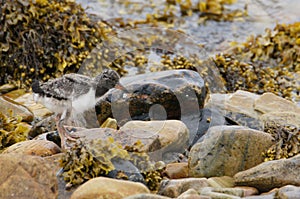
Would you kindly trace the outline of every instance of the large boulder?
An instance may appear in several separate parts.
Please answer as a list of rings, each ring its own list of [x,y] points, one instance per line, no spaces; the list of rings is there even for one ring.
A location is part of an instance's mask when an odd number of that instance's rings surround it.
[[[121,125],[131,120],[148,120],[152,119],[156,120],[175,119],[180,119],[184,115],[196,114],[199,118],[199,110],[203,107],[207,92],[204,80],[201,77],[197,72],[189,70],[171,70],[145,74],[129,77],[121,78],[121,83],[128,91],[113,89],[101,98],[96,105],[96,111],[100,124],[104,122],[109,117],[114,117]]]
[[[202,137],[201,141],[193,146],[189,154],[189,172],[191,177],[202,177],[225,176],[232,176],[238,172],[251,168],[263,162],[262,152],[268,149],[273,143],[272,136],[264,132],[251,129],[246,127],[236,126],[216,126],[210,128],[206,134]]]

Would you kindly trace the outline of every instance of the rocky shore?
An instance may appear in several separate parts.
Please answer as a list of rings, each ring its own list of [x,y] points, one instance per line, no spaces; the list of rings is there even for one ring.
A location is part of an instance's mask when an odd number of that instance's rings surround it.
[[[207,94],[202,79],[197,72],[186,70],[164,71],[147,78],[143,75],[127,78],[121,79],[128,91],[126,97],[115,88],[97,103],[94,113],[98,115],[98,122],[106,121],[101,128],[67,127],[80,138],[74,143],[70,142],[70,149],[61,152],[58,136],[55,130],[55,125],[51,125],[51,116],[49,111],[40,105],[34,103],[28,94],[22,94],[14,99],[8,98],[14,91],[8,92],[1,97],[1,107],[10,107],[2,110],[1,151],[0,159],[2,182],[0,188],[0,198],[7,198],[20,196],[29,198],[172,198],[296,198],[300,194],[299,163],[299,140],[300,108],[294,103],[271,93],[265,93],[261,95],[239,90],[233,93],[223,94]],[[162,84],[167,74],[168,82],[182,82],[179,84]],[[23,113],[22,118],[11,113]],[[110,110],[112,112],[104,114],[102,110]],[[34,139],[28,139],[29,135],[35,135]],[[38,119],[43,122],[31,122]],[[155,104],[157,108],[150,109]]]
[[[234,25],[236,21],[244,21],[237,26],[246,33],[253,18],[248,18],[247,5],[233,10],[235,1],[228,0],[220,1],[213,0],[201,1],[166,1],[148,8],[152,13],[140,18],[131,13],[130,2],[119,2],[118,8],[126,7],[125,11],[112,15],[126,15],[109,21],[89,14],[76,1],[61,1],[51,0],[46,1],[1,1],[0,30],[0,135],[0,198],[39,198],[79,199],[88,198],[165,199],[169,198],[188,199],[289,199],[300,198],[300,52],[300,23],[278,24],[272,29],[266,29],[263,35],[251,35],[242,43],[234,42],[219,54],[210,57],[207,52],[218,44],[214,39],[212,47],[207,43],[202,46],[182,33],[182,29],[201,33],[200,29],[215,24],[203,37],[206,41],[227,33],[228,25]],[[30,86],[34,78],[46,81],[65,73],[76,72],[93,76],[106,67],[116,70],[122,77],[120,81],[126,90],[111,89],[97,101],[95,108],[85,112],[73,121],[66,121],[65,128],[78,139],[66,143],[66,149],[62,149],[53,113],[42,105],[34,102]],[[144,10],[135,5],[133,10]],[[223,30],[214,35],[214,29]],[[194,31],[194,25],[202,27]],[[170,29],[178,25],[177,30]]]

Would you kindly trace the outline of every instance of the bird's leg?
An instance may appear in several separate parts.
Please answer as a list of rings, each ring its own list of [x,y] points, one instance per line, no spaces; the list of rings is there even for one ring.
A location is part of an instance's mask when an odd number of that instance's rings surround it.
[[[76,141],[76,137],[72,137],[67,131],[63,125],[64,117],[64,113],[62,114],[57,114],[55,120],[56,118],[56,124],[59,135],[61,139],[61,147],[62,149],[66,149],[67,148],[67,144],[66,141],[68,140],[72,141]]]

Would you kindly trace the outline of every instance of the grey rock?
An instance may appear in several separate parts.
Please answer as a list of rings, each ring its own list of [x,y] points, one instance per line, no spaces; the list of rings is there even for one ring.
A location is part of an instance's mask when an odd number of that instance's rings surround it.
[[[266,150],[273,144],[273,140],[272,136],[264,132],[255,130],[249,128],[237,126],[216,126],[210,128],[201,141],[193,146],[189,154],[189,174],[193,177],[203,177],[226,176],[232,176],[240,171],[246,170],[263,162],[262,152]]]
[[[281,187],[287,185],[291,185],[300,186],[300,155],[298,155],[288,159],[283,159],[265,162],[252,168],[245,171],[240,172],[235,175],[234,178],[236,185],[251,186],[257,188],[259,191],[264,192],[268,191],[274,188]]]
[[[296,105],[298,104],[292,102],[288,100],[278,96],[272,93],[264,93],[264,94],[259,97],[259,98],[255,100],[254,106],[255,110],[256,110],[262,113],[277,112],[290,112],[299,113],[300,111],[300,107]]]
[[[189,139],[189,131],[185,124],[178,120],[165,120],[163,121],[132,121],[128,122],[120,128],[120,131],[125,133],[130,131],[131,135],[130,136],[136,139],[150,139],[157,138],[159,144],[153,145],[150,147],[146,148],[146,150],[149,154],[152,159],[157,161],[162,160],[167,162],[164,155],[171,152],[177,152],[182,153],[188,147]]]
[[[278,191],[278,197],[283,199],[285,198],[292,199],[296,199],[300,198],[300,187],[298,186],[287,185],[283,187],[281,187]]]

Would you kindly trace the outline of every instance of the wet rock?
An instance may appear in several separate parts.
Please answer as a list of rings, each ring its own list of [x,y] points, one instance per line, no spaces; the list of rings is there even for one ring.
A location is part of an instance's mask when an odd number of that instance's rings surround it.
[[[53,142],[58,146],[61,146],[61,139],[57,131],[53,131],[45,133],[44,133],[35,137],[33,140],[45,140]]]
[[[22,121],[29,122],[31,122],[33,119],[33,114],[29,109],[22,105],[14,101],[9,98],[4,96],[0,96],[0,112],[6,115],[7,116],[14,116],[12,117],[20,116],[22,117]]]
[[[298,187],[296,186],[288,185],[283,187],[282,187],[278,190],[277,194],[279,198],[286,198],[291,199],[295,198],[293,199],[299,198],[300,194],[300,189],[299,185]]]
[[[264,93],[264,94],[259,97],[259,98],[255,100],[254,108],[258,111],[263,113],[276,112],[293,112],[298,113],[300,112],[300,108],[297,104],[290,101],[286,99],[280,97],[272,93]]]
[[[199,190],[204,187],[208,187],[209,185],[206,178],[184,178],[186,179],[181,179],[163,180],[161,183],[161,185],[159,189],[158,194],[165,196],[172,197],[172,198],[177,197],[181,194],[188,190],[188,189],[192,189]]]
[[[262,152],[269,148],[273,143],[272,136],[266,133],[248,128],[237,126],[216,126],[210,128],[201,141],[193,146],[189,154],[189,175],[193,177],[203,177],[226,176],[232,176],[238,172],[251,168],[263,162]]]
[[[205,86],[204,81],[197,72],[189,70],[168,70],[170,71],[165,71],[127,77],[121,79],[121,82],[127,90],[126,92],[120,90],[114,89],[107,93],[96,105],[96,111],[100,125],[109,117],[114,117],[121,125],[130,120],[151,120],[179,119],[184,115],[194,114],[199,116],[199,110],[203,107],[207,92]]]
[[[33,156],[17,154],[0,154],[0,177],[1,175],[0,184],[0,198],[37,198],[35,199],[44,198],[57,198],[58,192],[58,187],[55,172],[49,164],[42,158],[37,156]]]
[[[185,162],[181,162],[183,163],[171,163],[166,165],[165,174],[166,174],[168,178],[172,179],[187,178],[188,176],[188,164]]]
[[[148,148],[149,155],[156,161],[160,160],[164,160],[164,154],[171,152],[183,152],[188,147],[189,137],[189,131],[184,123],[180,121],[176,120],[166,120],[164,121],[132,121],[128,122],[120,128],[120,131],[125,132],[132,132],[131,136],[135,138],[143,140],[144,139],[152,139],[157,137],[159,144],[150,148]]]
[[[10,153],[14,153],[26,155],[34,155],[43,157],[46,156],[50,156],[61,152],[61,149],[54,143],[49,141],[43,140],[29,140],[27,141],[19,142],[7,148],[2,152],[3,154]]]
[[[126,180],[129,180],[135,182],[139,182],[143,183],[145,179],[144,178],[137,167],[131,162],[127,160],[115,159],[113,159],[112,162],[115,168],[114,170],[108,173],[108,177],[119,179],[122,179],[122,176],[120,176],[120,173],[125,174],[124,176]]]
[[[232,177],[226,176],[222,176],[220,177],[214,177],[208,178],[208,182],[211,187],[218,188],[229,188],[234,187],[234,179]]]
[[[53,114],[51,111],[42,105],[38,103],[37,103],[33,100],[33,96],[32,93],[27,93],[15,99],[15,101],[27,107],[34,115],[34,117],[38,119],[39,120],[45,119],[47,117]]]
[[[221,113],[221,112],[214,108],[203,108],[205,109],[201,109],[200,112],[201,116],[197,118],[191,118],[191,120],[196,119],[198,119],[199,120],[198,127],[197,129],[190,131],[190,140],[192,140],[192,141],[189,148],[191,148],[207,131],[210,127],[214,126],[225,125],[229,125],[225,118]]]
[[[300,155],[295,156],[295,157],[287,159],[283,159],[265,162],[252,168],[245,171],[240,172],[235,175],[234,178],[236,185],[240,186],[249,186],[257,188],[260,192],[265,192],[277,187],[281,187],[287,185],[291,185],[300,186],[300,173],[299,175],[300,167]]]
[[[113,179],[109,178],[102,177],[98,177],[90,180],[77,188],[75,192],[72,194],[71,199],[95,198],[104,198],[119,199],[132,195],[143,193],[150,193],[150,192],[146,186],[140,183],[133,182],[129,181]]]

